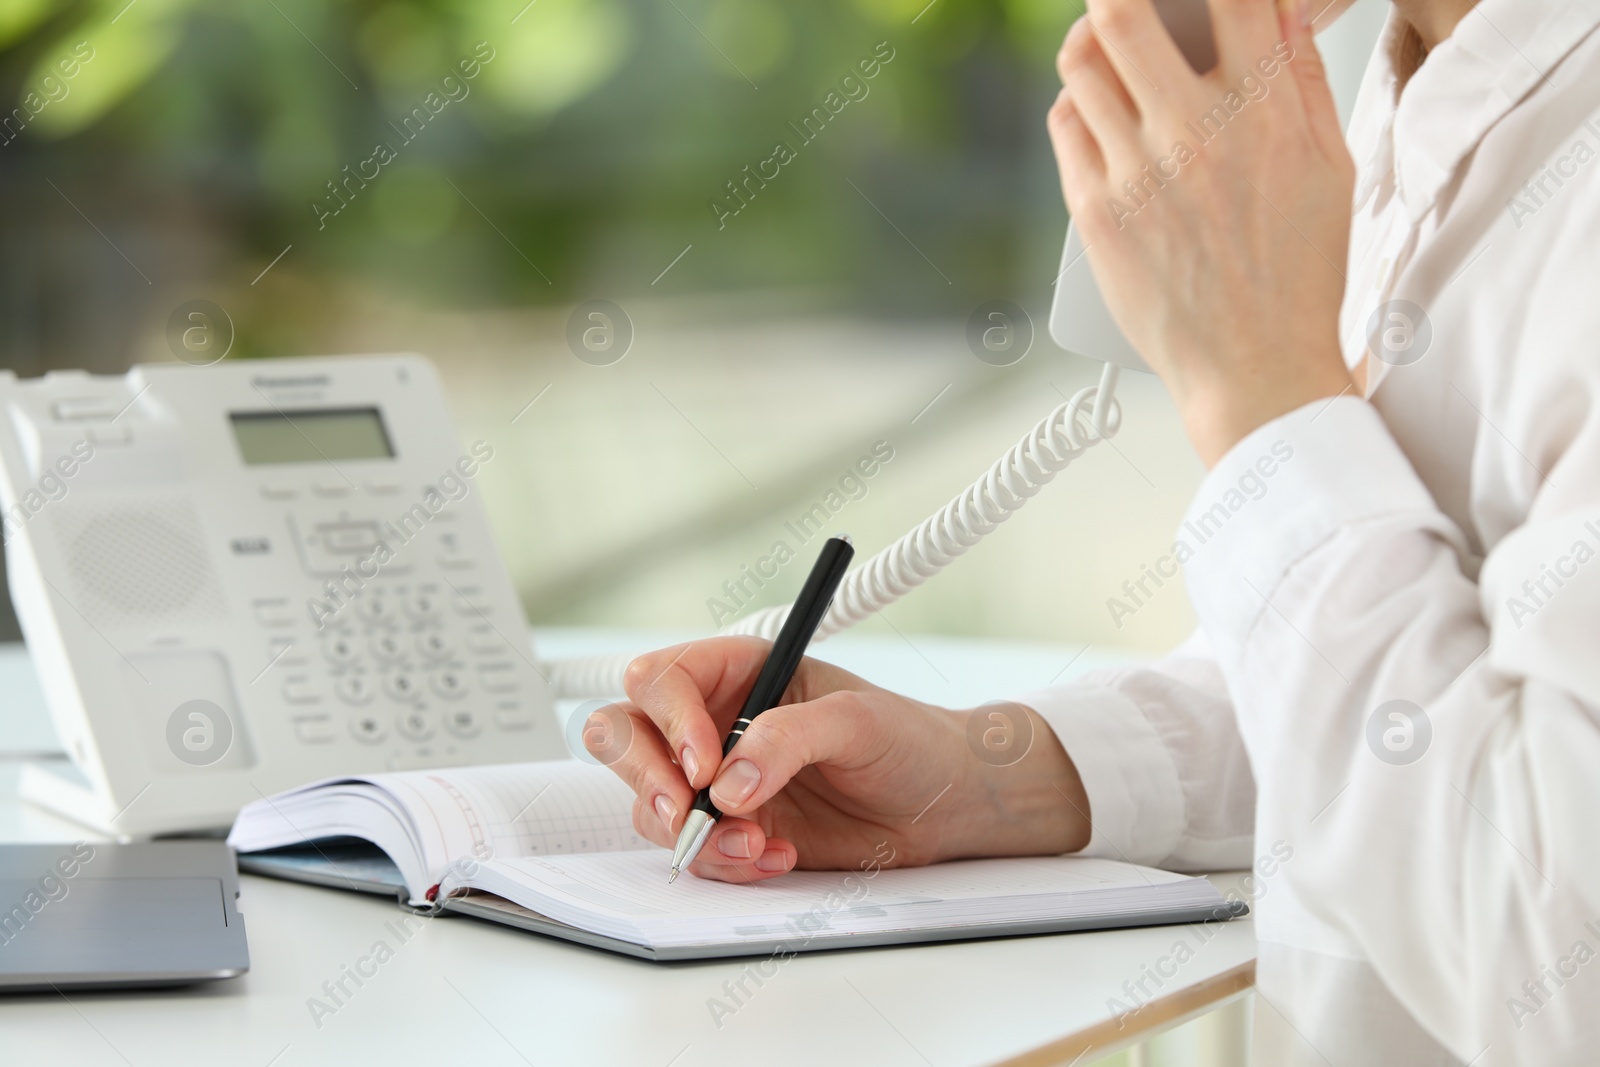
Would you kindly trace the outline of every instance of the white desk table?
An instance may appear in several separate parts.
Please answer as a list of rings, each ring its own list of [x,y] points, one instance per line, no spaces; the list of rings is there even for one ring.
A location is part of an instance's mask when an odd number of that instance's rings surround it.
[[[313,1064],[640,1065],[647,1067],[894,1065],[1084,1064],[1248,992],[1256,947],[1248,920],[1207,928],[1165,927],[796,956],[758,984],[746,974],[753,961],[654,964],[460,918],[432,919],[404,940],[392,925],[401,913],[386,900],[246,875],[240,902],[249,934],[252,970],[239,979],[179,990],[114,993],[29,994],[0,997],[0,1048],[6,1064],[294,1067]],[[962,707],[1048,683],[1079,650],[1061,647],[845,635],[821,647],[826,658],[922,698]],[[92,835],[16,800],[17,761],[0,761],[0,841],[68,841]],[[383,940],[393,953],[332,1015],[315,1020],[307,1002]],[[545,654],[647,646],[657,637],[553,631],[536,634]],[[39,709],[19,708],[12,696],[0,714],[0,743],[23,736],[37,750]],[[1130,1005],[1129,982],[1142,982],[1149,1002],[1119,1025],[1110,998]],[[0,681],[19,675],[15,653],[0,652]],[[1082,655],[1065,677],[1109,657]],[[735,1013],[713,1018],[711,998],[731,1006]],[[1189,946],[1183,963],[1172,962],[1179,941]],[[728,992],[742,978],[746,994]]]

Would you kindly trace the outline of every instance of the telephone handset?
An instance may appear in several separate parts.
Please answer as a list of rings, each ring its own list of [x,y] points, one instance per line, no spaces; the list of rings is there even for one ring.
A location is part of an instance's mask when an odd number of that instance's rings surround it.
[[[1053,340],[1066,351],[1133,370],[1148,371],[1149,367],[1128,341],[1110,313],[1086,259],[1086,249],[1075,221],[1069,225],[1049,321],[1049,330]],[[1208,0],[1156,0],[1156,9],[1181,52],[1197,72],[1205,73],[1216,67],[1217,59],[1211,24]]]
[[[59,734],[77,769],[30,764],[22,779],[24,796],[105,831],[127,837],[227,827],[243,803],[320,777],[404,768],[558,758],[567,753],[526,638],[526,618],[490,534],[474,480],[495,453],[487,441],[460,448],[434,368],[415,355],[138,366],[120,378],[59,371],[26,381],[0,371],[0,501],[12,598]]]

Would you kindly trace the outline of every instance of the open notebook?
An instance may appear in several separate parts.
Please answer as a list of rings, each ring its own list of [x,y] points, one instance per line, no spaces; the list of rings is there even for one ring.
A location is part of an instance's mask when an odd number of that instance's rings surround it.
[[[1204,880],[1102,859],[1067,857],[973,860],[922,868],[888,869],[891,847],[882,845],[853,871],[802,871],[753,885],[734,885],[687,877],[668,885],[669,853],[640,838],[631,827],[631,791],[609,771],[572,760],[393,773],[329,780],[254,802],[242,811],[229,837],[244,870],[343,888],[398,895],[409,907],[462,913],[650,959],[687,959],[1226,919],[1245,913]]]

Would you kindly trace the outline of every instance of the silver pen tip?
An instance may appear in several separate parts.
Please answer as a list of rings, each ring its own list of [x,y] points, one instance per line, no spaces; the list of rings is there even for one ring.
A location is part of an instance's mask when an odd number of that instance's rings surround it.
[[[672,871],[678,872],[692,864],[715,825],[715,820],[706,812],[697,808],[690,811],[676,843],[671,859]]]
[[[679,868],[673,867],[670,872],[668,880],[670,884],[674,882],[679,873]]]

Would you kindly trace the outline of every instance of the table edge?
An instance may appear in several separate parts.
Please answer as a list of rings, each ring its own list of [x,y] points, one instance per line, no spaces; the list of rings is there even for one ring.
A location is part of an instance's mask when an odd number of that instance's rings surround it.
[[[1089,1053],[1105,1056],[1220,1007],[1225,1003],[1254,989],[1256,964],[1253,958],[1202,981],[1148,1001],[1125,1019],[1110,1018],[1018,1055],[996,1062],[992,1067],[1069,1067],[1080,1062]]]

